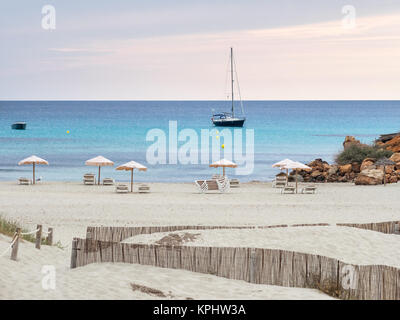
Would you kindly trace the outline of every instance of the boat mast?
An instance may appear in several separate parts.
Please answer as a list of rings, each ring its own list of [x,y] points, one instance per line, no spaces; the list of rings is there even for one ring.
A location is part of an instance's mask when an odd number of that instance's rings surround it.
[[[234,117],[234,85],[233,68],[233,49],[231,46],[231,87],[232,107],[232,117]]]

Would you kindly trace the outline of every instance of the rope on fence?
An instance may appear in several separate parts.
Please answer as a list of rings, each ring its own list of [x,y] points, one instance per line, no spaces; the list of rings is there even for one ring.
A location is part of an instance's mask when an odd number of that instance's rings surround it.
[[[0,253],[0,257],[3,257],[12,247],[16,241],[17,241],[18,237],[16,234],[16,232],[13,237],[13,239],[11,243],[7,248],[1,255]]]
[[[24,233],[21,233],[21,235],[28,235],[33,234],[39,231],[41,229],[39,228],[37,229],[36,230]]]

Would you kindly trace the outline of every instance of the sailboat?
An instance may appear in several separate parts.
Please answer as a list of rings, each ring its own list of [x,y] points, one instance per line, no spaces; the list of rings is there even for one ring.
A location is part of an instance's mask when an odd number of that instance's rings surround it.
[[[234,65],[233,52],[233,48],[230,48],[230,62],[231,86],[231,112],[224,112],[213,115],[211,119],[212,123],[216,126],[231,127],[242,127],[246,119],[245,117],[239,117],[235,116],[234,89]]]

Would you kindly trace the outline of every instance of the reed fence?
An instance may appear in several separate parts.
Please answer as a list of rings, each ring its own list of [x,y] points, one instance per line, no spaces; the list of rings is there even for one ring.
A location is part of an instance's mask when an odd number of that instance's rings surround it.
[[[400,300],[400,269],[394,267],[379,265],[351,265],[333,258],[316,255],[283,250],[254,248],[208,247],[152,245],[123,243],[117,242],[74,238],[72,245],[71,262],[71,268],[81,267],[88,264],[109,262],[118,263],[132,263],[166,268],[179,269],[215,275],[231,279],[243,280],[252,283],[284,286],[289,287],[312,288],[318,289],[332,296],[343,299],[369,299]]]
[[[126,227],[87,227],[86,239],[90,239],[115,242],[119,242],[131,237],[141,234],[147,234],[163,232],[170,232],[186,230],[200,230],[223,229],[255,229],[291,227],[314,226],[330,226],[326,223],[321,223],[317,224],[300,224],[288,225],[284,224],[280,225],[260,226],[182,226],[160,226]],[[400,234],[399,230],[400,222],[398,221],[388,221],[390,222],[385,222],[361,224],[352,224],[348,223],[336,224],[338,226],[352,227],[357,228],[380,232],[388,234]]]

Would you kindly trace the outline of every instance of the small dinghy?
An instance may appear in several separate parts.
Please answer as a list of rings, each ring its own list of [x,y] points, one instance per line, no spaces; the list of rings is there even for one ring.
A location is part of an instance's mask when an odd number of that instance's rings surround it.
[[[26,128],[26,122],[14,122],[16,123],[12,124],[11,128],[14,130],[25,130]]]

